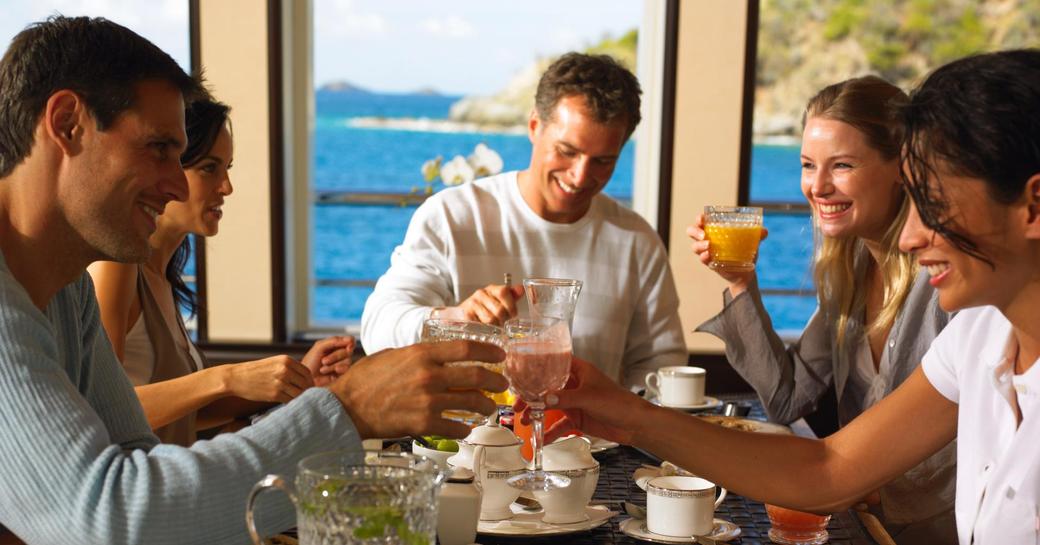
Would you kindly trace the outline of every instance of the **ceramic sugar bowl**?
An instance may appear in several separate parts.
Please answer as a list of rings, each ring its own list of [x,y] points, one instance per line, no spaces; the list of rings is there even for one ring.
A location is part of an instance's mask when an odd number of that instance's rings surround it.
[[[535,497],[544,508],[545,514],[542,520],[547,523],[562,524],[580,522],[587,519],[585,509],[594,494],[599,476],[599,464],[591,454],[591,442],[584,437],[572,436],[543,447],[543,469],[568,477],[571,481],[570,485],[563,488],[534,492]]]
[[[513,517],[509,506],[520,495],[520,490],[512,487],[505,481],[526,469],[527,464],[520,452],[521,442],[510,430],[494,422],[473,428],[467,438],[459,442],[460,449],[458,454],[448,459],[448,464],[453,467],[463,467],[474,471],[476,482],[482,489],[480,520],[501,520]]]

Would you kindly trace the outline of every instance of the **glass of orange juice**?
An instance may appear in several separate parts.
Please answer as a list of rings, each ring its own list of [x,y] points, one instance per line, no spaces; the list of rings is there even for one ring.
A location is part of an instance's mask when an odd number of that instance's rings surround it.
[[[730,271],[754,271],[756,257],[761,236],[763,209],[759,207],[705,206],[705,229],[706,237],[710,243],[709,248],[711,260],[708,265],[715,270]]]
[[[505,339],[505,330],[499,327],[470,321],[439,318],[431,318],[424,321],[421,336],[422,342],[433,342],[457,340],[468,340],[494,344],[500,347],[504,347]],[[443,412],[444,417],[471,425],[483,424],[486,420],[485,415],[459,410],[447,410]],[[445,363],[447,367],[458,366],[480,366],[503,375],[505,362],[496,362],[461,361]],[[511,406],[514,399],[507,389],[503,392],[483,392],[500,406]]]
[[[768,537],[772,542],[785,545],[820,545],[826,543],[829,537],[826,527],[831,517],[830,515],[818,515],[766,504],[766,511],[771,523],[771,528],[768,533]]]

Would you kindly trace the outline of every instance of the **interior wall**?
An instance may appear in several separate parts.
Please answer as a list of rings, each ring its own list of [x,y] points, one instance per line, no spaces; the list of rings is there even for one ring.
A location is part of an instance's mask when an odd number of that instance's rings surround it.
[[[707,204],[736,205],[738,196],[746,26],[748,14],[747,2],[728,0],[681,1],[677,59],[674,147],[670,234],[670,261],[680,295],[680,313],[686,334],[686,342],[691,353],[721,353],[723,344],[711,335],[692,332],[694,328],[720,310],[725,282],[695,259],[684,229]]]
[[[199,7],[200,56],[209,87],[217,99],[230,105],[234,140],[234,166],[230,175],[235,192],[226,199],[219,234],[206,240],[207,305],[209,338],[211,342],[240,341],[270,342],[272,335],[272,281],[270,203],[269,93],[267,52],[268,23],[266,3],[255,0],[200,0]]]

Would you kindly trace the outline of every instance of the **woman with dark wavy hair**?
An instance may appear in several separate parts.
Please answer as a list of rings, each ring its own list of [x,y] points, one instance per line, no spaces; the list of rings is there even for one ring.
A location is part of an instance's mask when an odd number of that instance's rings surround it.
[[[149,240],[153,252],[143,265],[108,262],[95,262],[89,269],[94,281],[104,327],[139,397],[150,424],[162,441],[188,446],[195,440],[197,430],[222,427],[271,405],[290,401],[316,382],[324,385],[349,364],[355,341],[350,337],[331,337],[317,342],[299,363],[285,354],[239,364],[208,367],[186,332],[180,310],[199,311],[195,294],[182,278],[190,250],[189,234],[209,237],[217,234],[225,200],[234,190],[228,172],[232,166],[233,144],[227,105],[208,99],[194,102],[186,110],[187,147],[180,158],[188,185],[188,198],[182,202],[170,202],[155,220],[156,228]],[[161,211],[142,209],[142,214],[153,215]]]
[[[956,521],[960,544],[1040,543],[1040,359],[1040,49],[998,52],[966,58],[936,69],[912,95],[904,110],[903,183],[914,202],[900,236],[900,248],[912,254],[927,273],[945,311],[960,311],[934,341],[917,368],[898,389],[837,432],[822,440],[748,433],[722,428],[680,412],[658,407],[622,390],[588,363],[576,360],[571,367],[576,389],[562,391],[549,405],[566,410],[569,416],[550,432],[550,437],[575,424],[594,435],[638,446],[738,493],[781,506],[823,513],[844,509],[957,438]]]

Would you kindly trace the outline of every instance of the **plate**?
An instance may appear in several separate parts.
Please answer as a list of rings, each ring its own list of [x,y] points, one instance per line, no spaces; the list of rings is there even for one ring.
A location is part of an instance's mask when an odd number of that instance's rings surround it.
[[[657,405],[669,408],[677,409],[686,411],[714,409],[723,405],[722,401],[716,398],[709,396],[705,396],[704,400],[701,404],[691,405],[664,405],[656,398],[650,399],[650,402]]]
[[[660,535],[650,532],[646,527],[646,521],[633,518],[628,518],[621,521],[619,527],[624,534],[637,539],[650,542],[675,544],[690,543],[697,543],[693,537],[686,538]],[[740,527],[731,522],[715,518],[712,532],[704,537],[720,541],[728,541],[741,535]]]
[[[794,434],[789,427],[780,424],[732,416],[714,415],[696,415],[708,422],[720,425],[727,428],[763,433],[768,433],[790,435]]]
[[[545,523],[541,519],[544,514],[542,511],[532,512],[523,510],[520,506],[514,503],[510,506],[514,514],[513,518],[501,521],[479,521],[477,530],[478,534],[493,536],[549,536],[575,533],[587,531],[600,526],[619,513],[615,511],[610,511],[605,505],[586,506],[586,513],[588,520],[571,524],[553,524]]]
[[[591,453],[597,453],[618,447],[619,443],[601,438],[588,435],[584,436],[590,440]]]

